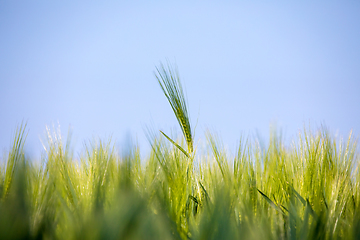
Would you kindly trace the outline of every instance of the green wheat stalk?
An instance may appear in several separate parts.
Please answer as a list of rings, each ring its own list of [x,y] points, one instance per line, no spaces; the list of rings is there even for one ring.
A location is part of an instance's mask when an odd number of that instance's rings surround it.
[[[193,153],[193,136],[192,132],[184,94],[182,86],[180,80],[177,68],[172,68],[169,63],[166,67],[161,63],[159,68],[156,67],[157,72],[155,72],[155,76],[159,83],[161,88],[169,102],[180,126],[185,139],[187,144],[187,152],[179,145],[169,137],[165,133],[161,131],[164,136],[188,157]]]

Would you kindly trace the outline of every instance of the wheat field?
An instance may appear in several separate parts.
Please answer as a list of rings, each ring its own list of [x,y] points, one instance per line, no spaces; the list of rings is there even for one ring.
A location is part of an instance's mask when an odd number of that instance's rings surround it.
[[[344,139],[334,138],[324,127],[314,132],[304,128],[291,144],[286,143],[273,131],[266,147],[260,145],[257,139],[241,138],[236,154],[231,154],[224,149],[219,136],[207,132],[207,149],[202,151],[197,149],[184,95],[176,68],[168,64],[156,69],[155,75],[178,121],[183,137],[174,139],[162,131],[149,131],[147,135],[153,149],[145,159],[141,159],[139,147],[135,145],[124,154],[118,151],[110,140],[98,140],[86,145],[77,159],[73,156],[70,139],[64,141],[57,132],[49,130],[44,153],[37,161],[28,158],[24,150],[26,142],[26,124],[21,124],[15,132],[12,147],[0,168],[0,239],[288,239],[360,239],[360,186],[359,155],[356,137],[350,135]]]

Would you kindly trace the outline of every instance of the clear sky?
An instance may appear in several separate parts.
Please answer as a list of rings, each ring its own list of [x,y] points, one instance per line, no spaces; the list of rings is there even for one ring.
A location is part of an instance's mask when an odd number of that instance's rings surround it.
[[[5,154],[9,149],[16,128],[23,120],[28,122],[27,151],[37,157],[42,151],[40,139],[45,139],[45,127],[60,124],[64,139],[71,128],[75,155],[83,148],[83,144],[95,138],[106,140],[111,136],[115,144],[121,146],[128,137],[138,141],[143,153],[150,149],[145,132],[146,127],[167,132],[180,132],[177,122],[154,76],[155,67],[167,59],[178,66],[181,78],[186,90],[191,121],[196,128],[195,141],[205,140],[204,133],[207,129],[218,134],[229,149],[235,149],[241,135],[254,136],[258,131],[264,139],[268,138],[271,124],[275,124],[288,140],[294,139],[304,126],[317,128],[324,124],[334,133],[346,138],[352,128],[355,136],[360,136],[360,1],[243,1],[0,1],[0,151]]]

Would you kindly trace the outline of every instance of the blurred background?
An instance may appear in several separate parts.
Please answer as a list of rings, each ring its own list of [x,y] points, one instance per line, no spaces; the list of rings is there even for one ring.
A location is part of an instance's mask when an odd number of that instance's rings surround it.
[[[27,123],[26,151],[34,158],[38,158],[43,150],[41,140],[46,142],[46,126],[56,130],[59,124],[65,141],[68,131],[72,133],[71,140],[75,158],[84,148],[84,144],[94,139],[111,140],[117,146],[127,146],[130,142],[139,144],[143,158],[151,151],[146,135],[147,129],[181,135],[176,119],[154,76],[155,67],[167,61],[178,66],[180,76],[186,91],[190,116],[195,129],[195,141],[200,147],[206,140],[205,133],[207,129],[218,134],[228,149],[234,152],[241,136],[259,137],[266,142],[273,125],[281,132],[286,143],[290,144],[305,127],[317,129],[324,125],[335,135],[346,138],[351,130],[357,138],[360,133],[360,3],[356,1],[333,1],[317,3],[306,1],[277,2],[265,1],[179,1],[107,1],[100,2],[78,1],[74,2],[32,1],[0,1],[0,142],[1,158],[5,157],[12,143],[16,127],[23,121]]]

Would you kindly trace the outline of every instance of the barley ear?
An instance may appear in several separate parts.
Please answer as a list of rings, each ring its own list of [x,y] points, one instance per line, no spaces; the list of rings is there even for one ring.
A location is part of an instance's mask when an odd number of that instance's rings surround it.
[[[187,157],[193,153],[193,136],[191,130],[190,121],[187,109],[185,97],[180,80],[177,68],[173,68],[169,63],[166,67],[162,64],[160,64],[160,68],[156,67],[155,77],[156,77],[158,81],[161,88],[169,102],[180,126],[185,139],[187,144],[188,152]],[[164,133],[162,134],[170,140]],[[170,142],[174,144],[174,140]],[[179,148],[177,144],[176,146]]]

